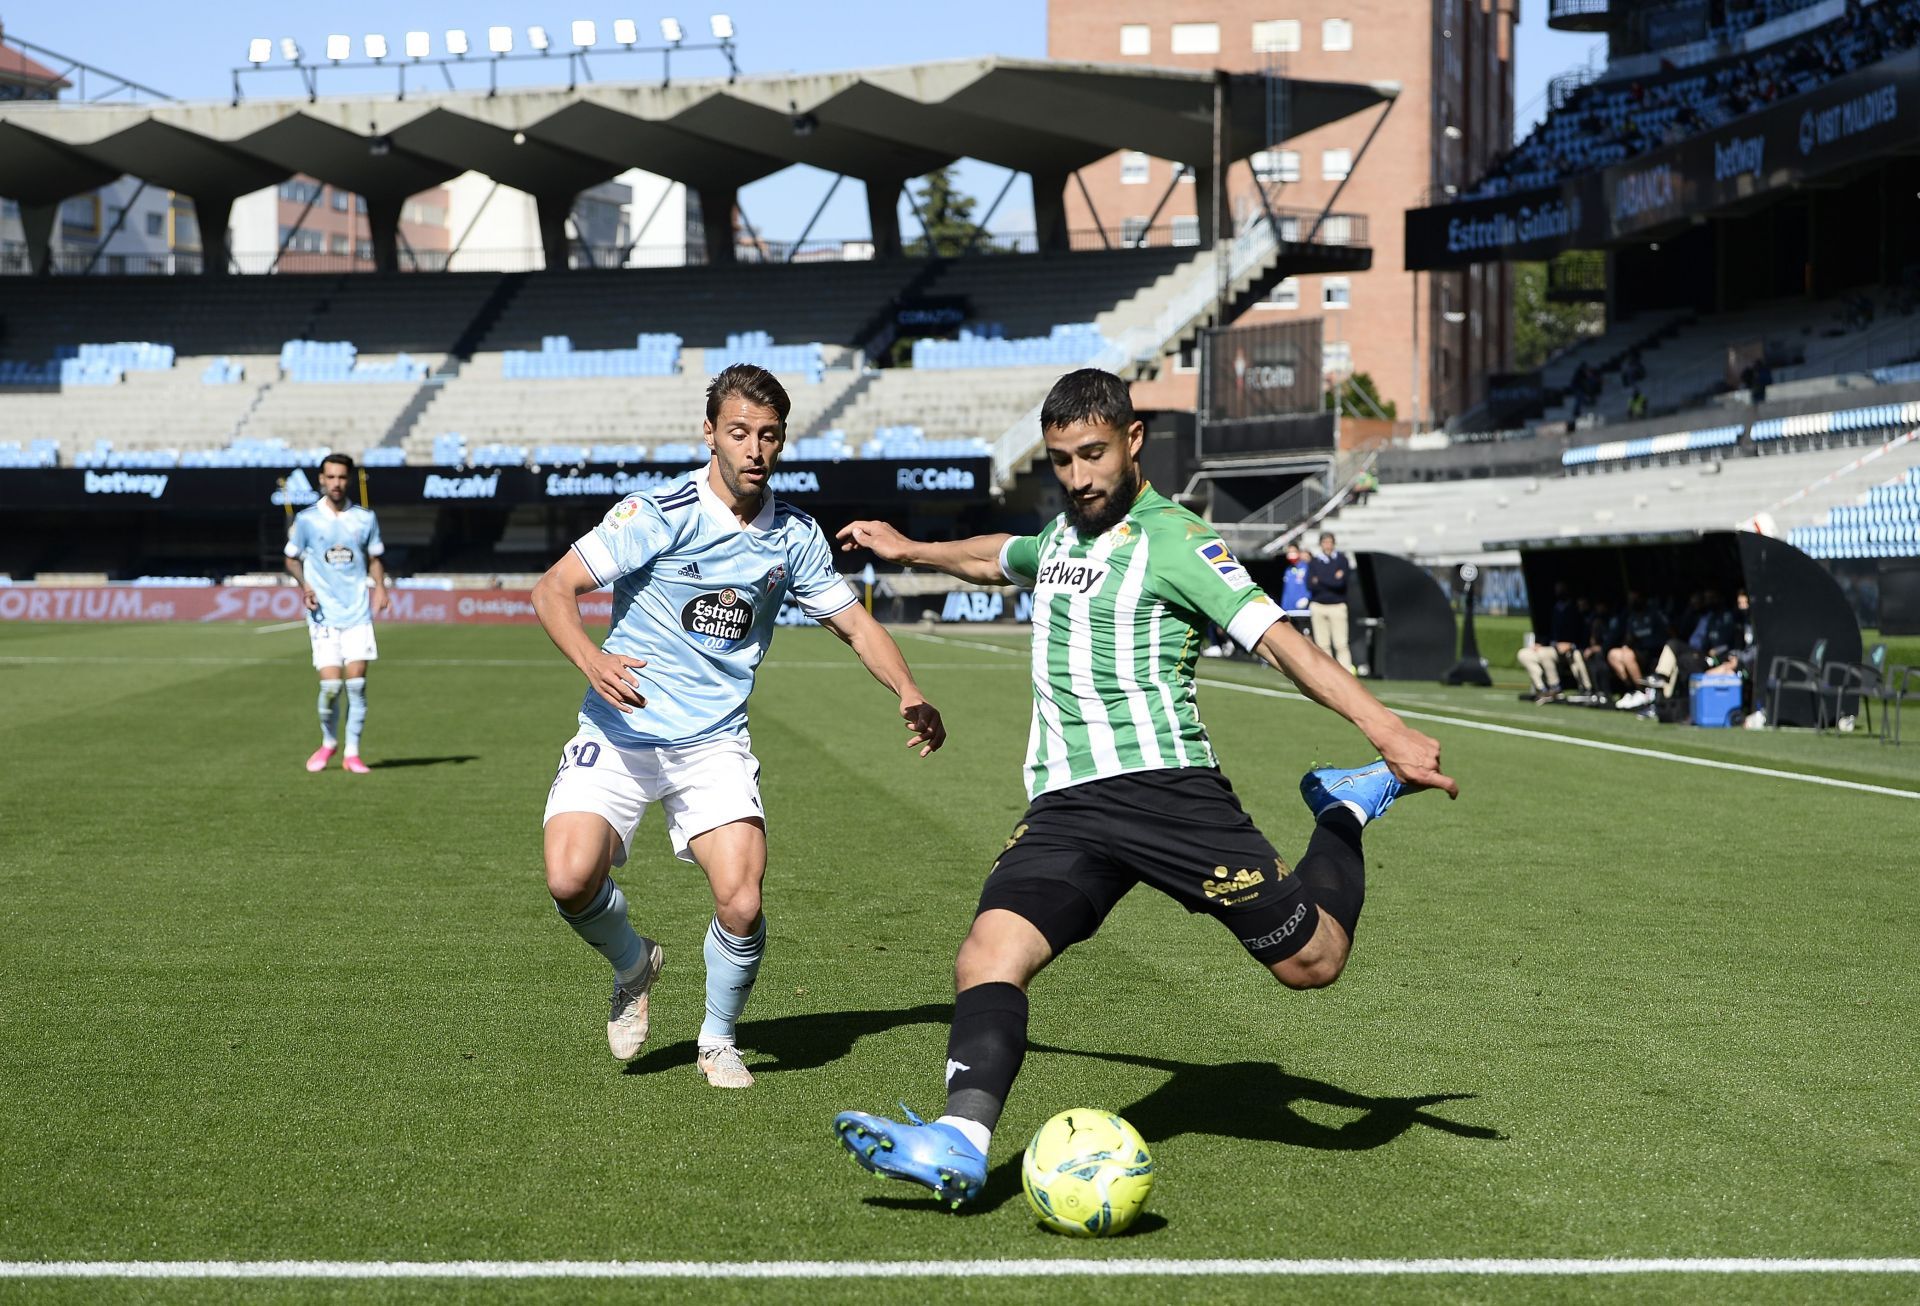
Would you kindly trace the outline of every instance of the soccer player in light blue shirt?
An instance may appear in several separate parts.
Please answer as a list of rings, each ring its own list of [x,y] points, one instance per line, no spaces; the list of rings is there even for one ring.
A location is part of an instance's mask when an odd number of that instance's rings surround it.
[[[322,462],[318,476],[322,498],[295,516],[285,548],[285,568],[302,588],[314,665],[320,676],[319,713],[324,740],[305,765],[309,773],[323,770],[340,744],[334,718],[343,691],[346,701],[344,770],[357,774],[370,773],[359,752],[366,714],[366,666],[378,657],[372,618],[385,613],[389,604],[381,555],[385,551],[375,514],[346,497],[355,462],[346,453],[332,453]]]
[[[736,1024],[755,980],[766,942],[761,890],[767,859],[765,821],[748,731],[747,700],[787,596],[847,644],[876,679],[897,696],[909,743],[923,758],[945,742],[941,715],[921,694],[899,649],[832,566],[830,547],[812,518],[773,496],[767,482],[784,444],[789,398],[773,374],[749,364],[723,370],[708,387],[704,439],[712,455],[709,465],[658,489],[623,499],[536,583],[532,600],[546,633],[589,681],[576,733],[563,750],[544,815],[544,861],[548,889],[566,923],[610,962],[616,972],[607,1031],[611,1052],[623,1062],[637,1057],[648,1034],[650,988],[661,967],[662,948],[632,929],[624,896],[610,874],[630,855],[634,830],[649,803],[661,804],[676,855],[701,866],[712,890],[716,912],[705,937],[706,1017],[700,1032],[698,1066],[716,1088],[748,1087],[754,1082],[736,1047]],[[610,585],[615,594],[610,633],[597,645],[581,621],[578,596]]]

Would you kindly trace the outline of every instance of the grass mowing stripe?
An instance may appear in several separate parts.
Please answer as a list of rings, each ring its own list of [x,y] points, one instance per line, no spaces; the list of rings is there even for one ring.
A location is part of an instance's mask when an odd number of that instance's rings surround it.
[[[1401,717],[1516,737],[1569,744],[1597,750],[1676,762],[1684,764],[1908,799],[1920,799],[1920,792],[1840,779],[1808,773],[1791,772],[1579,737],[1465,719],[1436,713],[1396,708]],[[1306,703],[1313,701],[1302,694],[1215,678],[1199,677],[1200,683],[1247,693]]]
[[[1061,1258],[898,1261],[322,1261],[160,1261],[0,1262],[0,1278],[227,1279],[880,1279],[972,1277],[1345,1277],[1452,1276],[1492,1277],[1630,1275],[1920,1274],[1920,1258],[1457,1258],[1284,1260],[1137,1258],[1106,1260]]]

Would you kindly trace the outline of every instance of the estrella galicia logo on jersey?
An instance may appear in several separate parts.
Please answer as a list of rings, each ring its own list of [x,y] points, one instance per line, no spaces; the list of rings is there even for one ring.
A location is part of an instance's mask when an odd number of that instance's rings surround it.
[[[336,544],[326,550],[324,555],[325,561],[332,565],[344,567],[352,564],[355,554],[349,546],[342,544]]]
[[[754,617],[753,607],[737,589],[727,588],[716,593],[699,595],[686,604],[682,613],[683,628],[716,650],[726,650],[741,642],[751,629]]]
[[[318,501],[319,495],[302,469],[296,468],[285,478],[280,487],[271,494],[270,500],[274,506],[309,506]]]
[[[1195,553],[1214,570],[1235,591],[1253,588],[1254,580],[1222,541],[1215,539],[1197,548]]]
[[[1057,559],[1042,566],[1036,578],[1035,591],[1053,588],[1070,589],[1083,596],[1092,593],[1105,578],[1109,569],[1105,565],[1070,559]]]

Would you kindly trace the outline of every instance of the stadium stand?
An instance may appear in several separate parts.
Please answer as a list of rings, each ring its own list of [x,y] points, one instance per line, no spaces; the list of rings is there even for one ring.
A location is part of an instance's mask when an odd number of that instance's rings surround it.
[[[1062,369],[1050,365],[1000,368],[987,377],[969,370],[898,368],[877,373],[834,422],[855,438],[886,428],[918,427],[928,439],[992,439],[1043,397]]]
[[[1067,369],[1082,366],[1110,346],[1093,323],[1055,325],[1047,335],[1014,339],[963,330],[957,340],[921,339],[913,343],[912,360],[915,369],[998,368],[1041,365]]]
[[[1901,478],[1871,487],[1859,503],[1833,506],[1822,521],[1789,529],[1788,541],[1814,558],[1920,557],[1920,468],[1909,468]]]
[[[72,390],[0,394],[0,429],[11,442],[52,442],[62,461],[74,464],[82,450],[95,450],[103,442],[111,450],[136,454],[164,448],[179,450],[223,447],[237,432],[242,418],[256,398],[258,387],[239,385],[208,386],[201,382],[202,360],[182,359],[168,372],[127,372],[117,384],[79,387]],[[257,371],[270,376],[275,369],[271,358],[257,360]]]
[[[1920,43],[1920,0],[1885,0],[1870,7],[1842,6],[1838,17],[1810,32],[1795,34],[1755,52],[1643,79],[1601,82],[1585,87],[1549,116],[1463,196],[1476,199],[1552,185],[1570,176],[1615,164],[1652,149],[1718,127],[1763,106],[1812,89],[1833,78]],[[1787,11],[1761,19],[1739,19],[1742,33]]]
[[[681,338],[673,333],[653,334],[641,333],[632,348],[599,350],[575,350],[570,337],[564,335],[543,337],[539,351],[504,351],[502,358],[502,375],[509,380],[535,380],[617,376],[671,376],[679,372]]]

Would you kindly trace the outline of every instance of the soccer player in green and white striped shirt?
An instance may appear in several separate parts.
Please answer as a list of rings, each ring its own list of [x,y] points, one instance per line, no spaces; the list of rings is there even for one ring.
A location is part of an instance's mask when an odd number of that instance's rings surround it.
[[[1321,988],[1337,980],[1348,957],[1365,892],[1361,829],[1404,792],[1432,787],[1456,796],[1457,785],[1441,771],[1439,743],[1408,726],[1294,628],[1205,522],[1143,483],[1137,463],[1145,432],[1132,410],[1125,381],[1088,368],[1059,379],[1041,408],[1042,434],[1068,509],[1035,536],[992,535],[948,543],[910,541],[882,521],[858,521],[838,532],[846,548],[867,547],[883,560],[930,568],[974,582],[1033,586],[1032,715],[1025,769],[1030,805],[992,868],[956,964],[956,1001],[947,1057],[947,1111],[932,1124],[843,1111],[834,1124],[844,1147],[871,1171],[923,1184],[955,1207],[979,1194],[988,1145],[1025,1053],[1029,983],[1056,955],[1090,936],[1134,884],[1145,883],[1228,926],[1249,954],[1291,989]],[[1197,707],[1194,671],[1209,621],[1293,681],[1307,696],[1355,724],[1381,756],[1363,768],[1311,770],[1300,785],[1317,825],[1305,854],[1291,871],[1245,813],[1217,764]]]

